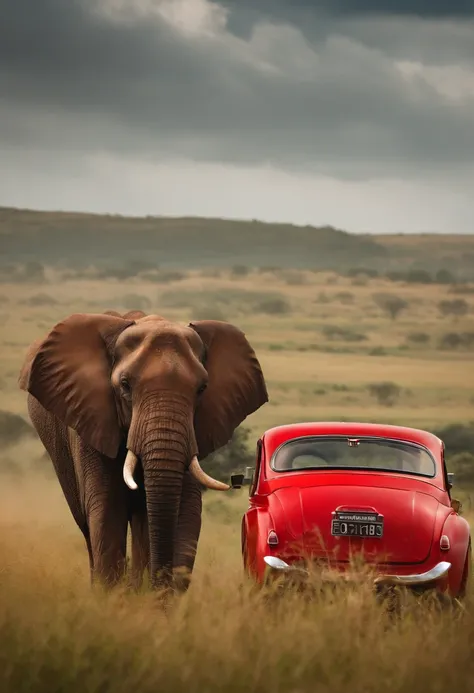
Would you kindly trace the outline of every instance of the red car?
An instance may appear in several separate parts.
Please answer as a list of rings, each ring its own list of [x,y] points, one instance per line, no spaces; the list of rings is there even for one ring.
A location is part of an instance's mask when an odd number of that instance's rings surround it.
[[[242,551],[245,570],[261,584],[271,574],[292,573],[307,574],[308,565],[321,565],[326,574],[351,579],[354,555],[362,553],[366,564],[375,569],[374,585],[405,585],[411,588],[434,588],[446,597],[463,598],[470,573],[471,540],[469,523],[460,514],[460,503],[451,498],[451,476],[446,471],[443,440],[426,431],[396,426],[360,423],[337,423],[325,422],[284,425],[269,429],[258,441],[256,467],[250,470],[250,504],[242,520]],[[234,486],[243,484],[243,475],[239,476]]]

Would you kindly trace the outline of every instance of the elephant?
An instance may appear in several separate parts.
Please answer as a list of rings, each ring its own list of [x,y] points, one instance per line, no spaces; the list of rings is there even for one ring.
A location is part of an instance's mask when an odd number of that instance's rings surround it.
[[[231,487],[207,475],[198,462],[227,443],[240,423],[268,401],[267,387],[261,365],[244,332],[231,323],[213,320],[201,320],[184,324],[170,321],[161,316],[133,310],[123,314],[110,310],[103,313],[74,313],[57,323],[47,335],[29,345],[18,378],[19,387],[27,393],[28,414],[40,440],[49,455],[72,517],[84,536],[88,552],[91,584],[100,583],[109,589],[120,583],[126,574],[128,525],[131,531],[131,583],[136,589],[141,587],[147,569],[151,590],[186,591],[191,581],[201,528],[202,488],[225,491]]]

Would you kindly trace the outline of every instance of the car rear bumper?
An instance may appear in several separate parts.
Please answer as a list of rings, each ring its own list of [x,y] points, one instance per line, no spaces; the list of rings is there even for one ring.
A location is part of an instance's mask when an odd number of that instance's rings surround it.
[[[446,578],[452,564],[446,561],[441,561],[427,571],[407,574],[379,574],[372,578],[375,587],[392,586],[398,585],[402,586],[421,587],[433,585]],[[309,571],[298,566],[293,566],[274,556],[265,556],[264,561],[273,573],[285,574],[298,579],[304,581],[310,577]],[[367,581],[367,574],[357,573],[349,571],[322,570],[319,574],[320,578],[323,583],[332,583],[347,582],[354,583]]]

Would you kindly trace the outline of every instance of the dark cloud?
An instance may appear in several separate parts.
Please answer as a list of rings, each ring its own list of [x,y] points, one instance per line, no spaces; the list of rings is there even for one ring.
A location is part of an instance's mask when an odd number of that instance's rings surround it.
[[[236,10],[246,6],[256,14],[268,17],[275,16],[284,17],[295,12],[320,13],[342,15],[376,15],[409,16],[433,18],[456,18],[474,15],[474,0],[315,0],[223,0],[222,4],[231,9]]]
[[[341,175],[393,175],[422,168],[435,170],[474,162],[473,115],[474,96],[469,100],[448,99],[423,74],[408,81],[372,37],[364,37],[364,26],[349,17],[371,11],[371,3],[338,2],[328,18],[328,5],[316,16],[313,2],[291,3],[292,8],[311,15],[315,29],[309,41],[300,30],[302,26],[272,26],[261,22],[245,40],[221,29],[213,37],[184,33],[162,18],[136,17],[127,21],[111,21],[93,10],[94,4],[85,0],[2,0],[0,10],[0,146],[37,147],[83,151],[100,149],[149,158],[181,157],[202,160],[247,163],[269,162],[281,167],[316,170]],[[290,3],[259,1],[260,17],[285,16]],[[249,2],[232,3],[232,15],[245,17]],[[469,37],[474,35],[472,27],[464,28],[468,61]],[[454,43],[460,52],[458,28],[452,28]],[[346,26],[340,16],[348,16]]]
[[[467,17],[474,17],[474,0],[413,0],[223,0],[222,4],[230,10],[229,28],[240,35],[248,35],[255,23],[264,19],[276,21],[290,21],[299,24],[305,33],[313,33],[321,28],[320,23],[315,17],[325,17],[325,31],[328,23],[336,19],[366,19],[374,17],[400,17],[434,19],[463,19]]]

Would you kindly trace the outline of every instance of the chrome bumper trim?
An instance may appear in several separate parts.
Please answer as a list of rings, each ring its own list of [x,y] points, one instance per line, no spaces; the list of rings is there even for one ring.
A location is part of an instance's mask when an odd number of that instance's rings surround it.
[[[429,583],[440,579],[446,576],[451,566],[451,562],[443,561],[424,573],[419,573],[404,575],[379,575],[374,580],[374,585],[393,585],[397,584],[404,585],[417,585]],[[309,576],[309,572],[302,568],[295,566],[291,566],[281,559],[275,556],[265,556],[264,561],[269,567],[275,570],[287,573],[293,573],[301,575]],[[341,577],[350,580],[349,576],[344,576],[344,572]]]
[[[375,584],[391,584],[414,585],[423,584],[438,580],[446,576],[451,567],[451,563],[446,561],[442,561],[428,571],[421,573],[405,575],[379,575],[374,581]]]

